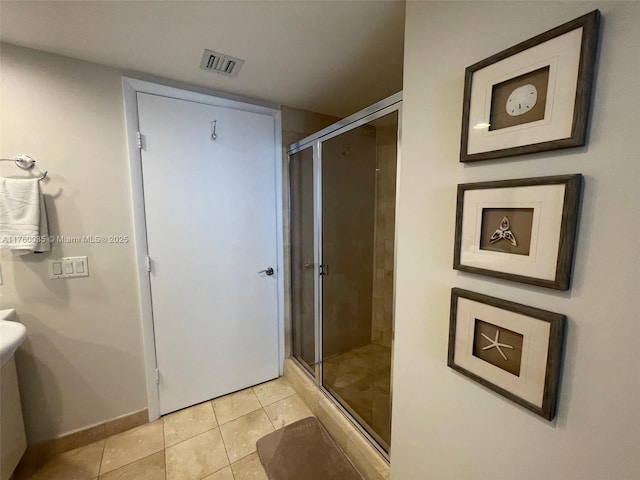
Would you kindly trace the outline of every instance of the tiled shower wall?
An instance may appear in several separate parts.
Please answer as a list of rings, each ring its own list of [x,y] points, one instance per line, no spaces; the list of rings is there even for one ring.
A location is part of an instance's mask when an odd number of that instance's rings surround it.
[[[376,138],[376,195],[374,241],[374,264],[372,324],[371,342],[391,348],[393,333],[393,290],[394,256],[395,214],[396,188],[397,149],[397,125],[377,127]]]
[[[328,266],[329,272],[322,281],[322,346],[324,359],[350,351],[371,343],[372,333],[373,262],[374,251],[376,129],[370,125],[364,125],[324,141],[322,148],[322,229],[322,248],[323,262]]]

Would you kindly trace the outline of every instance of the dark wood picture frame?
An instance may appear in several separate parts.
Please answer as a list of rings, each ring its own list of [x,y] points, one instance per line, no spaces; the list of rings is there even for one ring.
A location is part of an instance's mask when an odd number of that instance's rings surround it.
[[[600,13],[597,9],[589,13],[498,53],[488,58],[466,68],[464,92],[460,158],[460,162],[473,162],[572,147],[583,146],[586,142],[588,118],[590,109],[598,39]],[[582,38],[577,75],[577,86],[573,108],[573,118],[570,135],[565,138],[554,139],[492,150],[473,153],[468,152],[469,135],[472,128],[470,116],[472,100],[472,89],[475,73],[510,57],[552,40],[566,33],[582,27]]]
[[[453,268],[457,270],[549,288],[560,290],[568,290],[570,285],[578,218],[582,184],[582,175],[578,174],[566,175],[473,183],[459,184],[457,190],[457,198]],[[479,190],[494,190],[498,193],[501,189],[510,188],[547,186],[550,185],[565,185],[561,216],[559,235],[557,239],[558,245],[555,267],[555,275],[553,279],[540,278],[523,273],[519,274],[475,266],[462,261],[463,226],[465,206],[465,192]],[[506,253],[502,257],[506,261],[517,260],[516,256]],[[540,245],[541,249],[546,246]]]
[[[561,371],[562,355],[566,322],[566,316],[556,313],[457,288],[453,288],[451,295],[449,339],[447,365],[453,369],[548,420],[552,420],[555,416],[556,412],[558,388]],[[536,405],[522,398],[515,393],[499,386],[485,378],[456,364],[456,329],[458,318],[458,304],[459,298],[463,298],[528,317],[536,321],[544,321],[550,324],[545,374],[541,405]]]

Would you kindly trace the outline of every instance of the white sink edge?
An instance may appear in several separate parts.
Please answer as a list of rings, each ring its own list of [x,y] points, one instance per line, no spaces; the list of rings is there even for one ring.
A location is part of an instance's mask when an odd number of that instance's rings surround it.
[[[24,341],[26,337],[26,327],[17,321],[17,317],[14,309],[2,309],[0,313],[0,367],[4,366],[12,357],[17,349]]]

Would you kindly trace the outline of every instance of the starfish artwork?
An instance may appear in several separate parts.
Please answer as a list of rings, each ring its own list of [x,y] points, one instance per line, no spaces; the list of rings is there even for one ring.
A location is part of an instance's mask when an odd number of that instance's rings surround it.
[[[517,242],[515,237],[513,233],[510,229],[510,225],[508,217],[505,216],[501,221],[498,229],[491,235],[490,240],[491,244],[495,243],[502,239],[509,241],[514,247],[517,247]]]
[[[496,329],[495,339],[492,339],[483,333],[481,334],[484,338],[490,342],[490,344],[484,347],[483,346],[483,350],[488,350],[492,348],[495,348],[505,361],[509,361],[502,349],[503,348],[513,349],[513,346],[503,343],[499,343],[499,337],[500,331]]]

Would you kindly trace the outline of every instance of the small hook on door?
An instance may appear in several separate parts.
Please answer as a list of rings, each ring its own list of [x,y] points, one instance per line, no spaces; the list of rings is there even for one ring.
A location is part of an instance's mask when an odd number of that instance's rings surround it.
[[[215,141],[217,139],[216,128],[217,120],[215,120],[211,122],[212,130],[211,136],[211,140]]]

